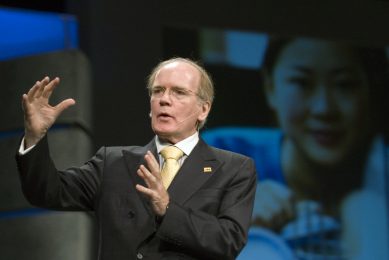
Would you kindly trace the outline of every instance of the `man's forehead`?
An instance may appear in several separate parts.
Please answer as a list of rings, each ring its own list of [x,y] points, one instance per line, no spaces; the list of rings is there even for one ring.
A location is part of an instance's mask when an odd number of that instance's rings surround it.
[[[200,73],[197,68],[190,64],[190,63],[179,61],[175,61],[164,65],[157,71],[156,76],[154,82],[154,84],[158,81],[168,78],[170,80],[175,79],[173,80],[182,81],[198,81],[200,78]]]
[[[158,71],[158,73],[165,70],[169,70],[176,71],[174,70],[181,71],[185,71],[190,72],[194,74],[199,74],[199,72],[197,68],[191,64],[187,62],[183,61],[174,61],[172,62],[171,62],[162,66]]]

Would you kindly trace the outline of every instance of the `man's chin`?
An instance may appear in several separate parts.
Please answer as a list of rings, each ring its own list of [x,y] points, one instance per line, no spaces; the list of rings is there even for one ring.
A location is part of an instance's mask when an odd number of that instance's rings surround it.
[[[154,129],[154,133],[160,137],[161,138],[167,138],[173,135],[174,133],[175,132],[170,129]]]

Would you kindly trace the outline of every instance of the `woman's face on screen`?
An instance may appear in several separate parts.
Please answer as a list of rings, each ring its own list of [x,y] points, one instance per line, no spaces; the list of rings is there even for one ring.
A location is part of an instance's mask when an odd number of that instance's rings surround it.
[[[294,146],[312,161],[324,165],[332,165],[342,161],[350,155],[360,143],[365,141],[370,129],[370,122],[369,118],[370,112],[368,79],[356,52],[350,47],[332,42],[310,39],[298,38],[285,45],[278,56],[271,75],[269,75],[269,82],[267,92],[269,103],[276,112],[280,126]]]

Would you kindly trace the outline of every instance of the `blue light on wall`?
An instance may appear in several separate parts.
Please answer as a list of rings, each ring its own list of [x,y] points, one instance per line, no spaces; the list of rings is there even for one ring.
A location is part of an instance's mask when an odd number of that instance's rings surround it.
[[[243,31],[208,29],[203,29],[200,31],[201,45],[201,59],[207,63],[212,64],[223,64],[238,68],[251,69],[257,70],[261,67],[265,50],[267,47],[268,39],[268,35],[263,33]]]
[[[252,32],[232,31],[227,31],[225,35],[226,43],[227,62],[231,65],[237,67],[251,69],[258,69],[262,65],[262,61],[265,50],[267,46],[268,38],[269,37],[265,34],[256,33]]]
[[[0,60],[5,60],[23,56],[53,51],[76,48],[78,47],[78,28],[77,19],[72,15],[16,9],[0,8]]]

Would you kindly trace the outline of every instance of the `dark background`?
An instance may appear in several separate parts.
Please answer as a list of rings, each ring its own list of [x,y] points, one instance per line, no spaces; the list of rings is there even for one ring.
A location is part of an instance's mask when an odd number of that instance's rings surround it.
[[[188,1],[168,0],[130,1],[126,0],[106,1],[99,0],[23,1],[0,1],[0,5],[75,14],[78,18],[80,33],[80,47],[91,62],[93,81],[92,133],[95,146],[114,145],[145,144],[153,135],[150,127],[148,114],[149,110],[148,97],[145,88],[146,77],[152,68],[160,60],[174,56],[182,56],[199,59],[198,29],[203,28],[238,29],[287,35],[298,35],[315,36],[372,45],[389,45],[389,2],[375,0],[365,1],[306,0],[285,1],[269,0],[235,1],[231,0],[217,1]],[[213,76],[216,87],[216,99],[207,126],[211,127],[224,124],[231,125],[256,125],[269,123],[271,118],[258,85],[259,75],[257,71],[204,64]]]

